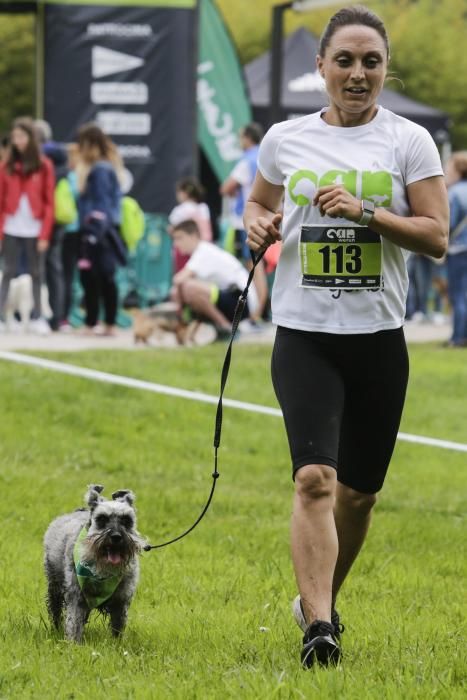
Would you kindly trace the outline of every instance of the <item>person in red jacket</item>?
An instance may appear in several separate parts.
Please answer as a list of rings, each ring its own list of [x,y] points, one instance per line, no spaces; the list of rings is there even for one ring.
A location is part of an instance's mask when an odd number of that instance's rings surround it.
[[[52,163],[42,155],[32,120],[27,117],[14,120],[11,131],[11,141],[6,158],[0,165],[0,249],[3,256],[3,274],[0,290],[0,331],[5,329],[5,310],[11,279],[16,276],[21,258],[25,257],[27,267],[26,271],[32,278],[33,305],[29,329],[42,335],[51,331],[41,312],[41,289],[44,254],[48,247],[54,222],[54,197],[55,181]]]

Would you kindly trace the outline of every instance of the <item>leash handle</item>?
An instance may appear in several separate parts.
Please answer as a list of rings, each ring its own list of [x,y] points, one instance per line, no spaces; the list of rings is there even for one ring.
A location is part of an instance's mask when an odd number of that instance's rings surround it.
[[[206,513],[210,505],[213,498],[217,481],[220,475],[218,471],[218,449],[220,445],[222,427],[223,411],[222,401],[231,363],[232,346],[246,305],[249,288],[253,280],[255,270],[264,255],[265,249],[260,254],[256,255],[251,250],[250,252],[253,265],[249,273],[247,283],[245,288],[238,299],[232,323],[232,330],[221,373],[221,379],[220,392],[215,421],[214,445],[214,470],[212,474],[213,481],[208,499],[202,511],[197,519],[188,529],[178,536],[166,542],[156,545],[152,545],[148,544],[142,548],[145,551],[149,551],[167,546],[180,540],[194,530]]]

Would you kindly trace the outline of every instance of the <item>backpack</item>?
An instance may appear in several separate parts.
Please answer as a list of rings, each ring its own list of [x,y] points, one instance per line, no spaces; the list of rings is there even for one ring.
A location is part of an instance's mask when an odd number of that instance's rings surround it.
[[[70,183],[66,177],[64,177],[59,179],[56,185],[54,194],[55,216],[55,222],[60,225],[68,225],[74,223],[78,217],[78,212],[76,203]]]
[[[129,251],[134,252],[138,243],[143,236],[145,229],[146,222],[144,213],[139,204],[135,199],[129,196],[124,196],[121,200],[121,211],[120,232],[122,237],[126,244]]]

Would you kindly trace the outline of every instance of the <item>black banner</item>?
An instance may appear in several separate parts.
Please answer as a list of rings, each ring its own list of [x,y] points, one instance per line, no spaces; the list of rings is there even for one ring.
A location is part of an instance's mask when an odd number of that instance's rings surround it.
[[[174,186],[177,178],[195,172],[196,136],[196,12],[192,9],[149,7],[47,5],[45,20],[45,117],[52,125],[55,140],[66,142],[75,140],[78,127],[85,122],[96,121],[118,146],[131,175],[132,187],[130,192],[147,212],[168,213],[175,202]]]

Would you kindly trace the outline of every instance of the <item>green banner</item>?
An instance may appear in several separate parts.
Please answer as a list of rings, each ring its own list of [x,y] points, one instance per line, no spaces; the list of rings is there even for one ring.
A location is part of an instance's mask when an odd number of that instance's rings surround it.
[[[198,141],[218,179],[222,181],[227,177],[236,163],[242,155],[238,137],[239,129],[252,120],[250,105],[247,98],[242,71],[233,43],[220,14],[212,0],[200,0],[200,37],[197,92],[198,108]]]

